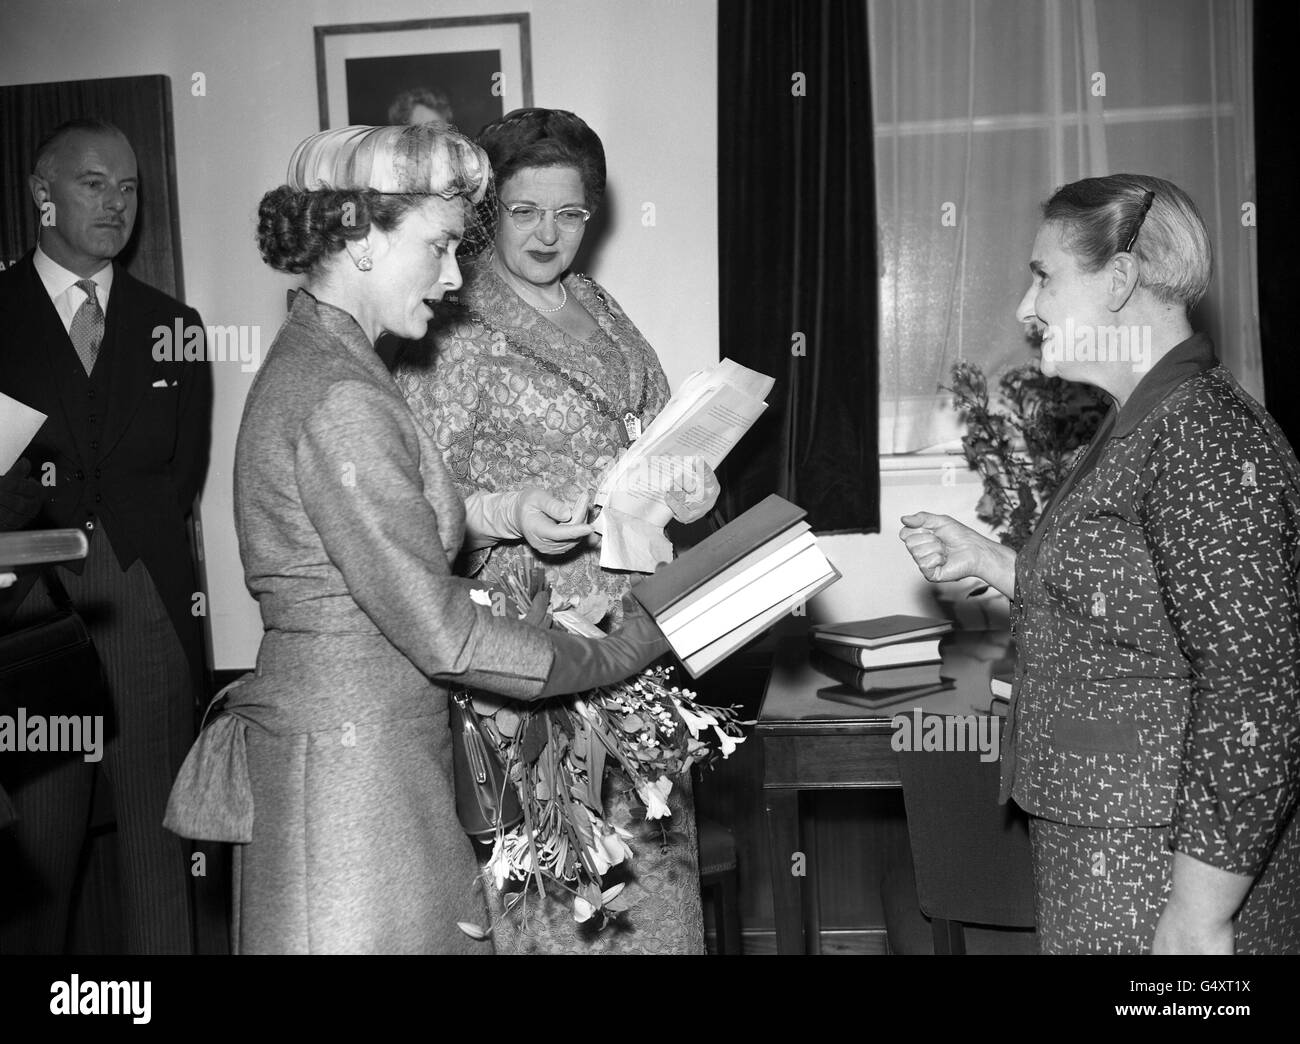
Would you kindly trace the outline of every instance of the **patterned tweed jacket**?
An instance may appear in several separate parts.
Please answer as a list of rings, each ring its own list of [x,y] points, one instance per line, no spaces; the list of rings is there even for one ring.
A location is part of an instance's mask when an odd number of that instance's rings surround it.
[[[1300,785],[1300,615],[1296,597],[1300,555],[1300,464],[1276,424],[1216,361],[1210,340],[1197,334],[1159,360],[1120,411],[1112,411],[1017,559],[1013,626],[1020,660],[1003,768],[1003,791],[1033,815],[1068,824],[1102,826],[1172,824],[1177,849],[1236,873],[1257,873],[1295,807]]]

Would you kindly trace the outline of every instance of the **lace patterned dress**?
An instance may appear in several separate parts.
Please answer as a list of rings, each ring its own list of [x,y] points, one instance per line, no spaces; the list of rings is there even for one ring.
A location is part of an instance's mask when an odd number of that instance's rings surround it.
[[[656,354],[615,301],[590,279],[570,273],[563,284],[596,320],[599,329],[585,341],[577,341],[523,301],[495,274],[490,251],[466,263],[459,311],[403,355],[394,375],[419,423],[434,437],[462,494],[538,486],[571,503],[594,491],[599,475],[628,443],[622,417],[630,411],[647,425],[666,403],[670,390]],[[530,903],[526,916],[501,917],[501,899],[488,888],[498,924],[494,936],[498,953],[702,953],[704,949],[695,819],[689,776],[676,783],[668,801],[673,814],[663,827],[645,822],[639,800],[608,774],[604,784],[606,821],[634,832],[634,870],[625,892],[639,900],[617,925],[595,935],[573,920],[570,902]],[[572,604],[589,620],[616,626],[631,574],[601,570],[598,548],[580,546],[561,556],[539,555],[520,540],[471,554],[461,563],[464,573],[504,573],[518,565],[543,567],[553,590],[553,605]]]

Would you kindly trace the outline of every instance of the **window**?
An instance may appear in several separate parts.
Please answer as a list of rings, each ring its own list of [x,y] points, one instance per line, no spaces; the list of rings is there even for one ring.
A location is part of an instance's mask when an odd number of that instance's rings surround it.
[[[869,0],[880,256],[880,452],[884,455],[951,449],[959,435],[959,420],[940,388],[959,358],[980,364],[991,379],[1033,357],[1013,310],[1028,284],[1027,259],[1043,202],[1056,187],[1080,178],[1124,171],[1154,174],[1177,183],[1196,200],[1215,247],[1215,278],[1192,324],[1210,333],[1224,361],[1250,393],[1261,399],[1252,202],[1254,188],[1249,3],[1245,0]]]

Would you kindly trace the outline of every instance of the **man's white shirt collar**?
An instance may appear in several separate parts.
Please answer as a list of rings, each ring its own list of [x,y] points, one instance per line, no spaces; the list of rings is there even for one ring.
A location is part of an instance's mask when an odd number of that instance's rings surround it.
[[[76,302],[68,302],[73,304],[73,313],[87,297],[77,286],[82,277],[68,270],[43,251],[38,244],[32,262],[49,298],[58,307],[60,298],[72,290]],[[91,277],[99,291],[99,307],[108,312],[108,296],[113,287],[113,262],[109,262]]]
[[[37,245],[35,249],[33,261],[38,275],[63,323],[65,330],[69,329],[74,315],[87,296],[75,285],[82,277],[55,262]],[[90,277],[96,284],[100,306],[106,313],[113,280],[113,265],[110,261]]]

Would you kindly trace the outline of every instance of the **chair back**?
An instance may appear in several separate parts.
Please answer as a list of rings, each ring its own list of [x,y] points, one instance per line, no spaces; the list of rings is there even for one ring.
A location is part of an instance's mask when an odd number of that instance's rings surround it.
[[[999,762],[981,760],[980,751],[912,751],[900,751],[898,755],[919,904],[927,917],[970,924],[1010,927],[1034,927],[1034,893],[1027,817],[1015,804],[999,805]]]

